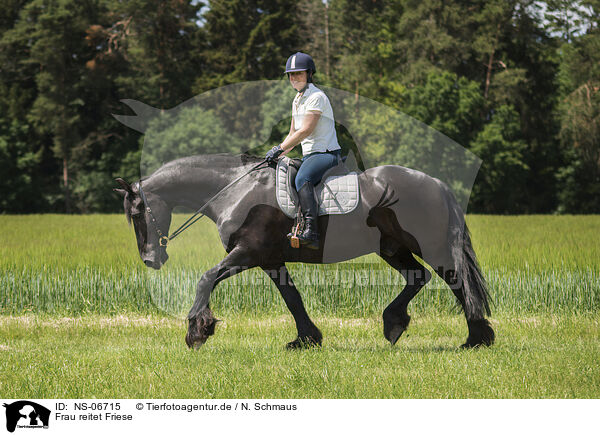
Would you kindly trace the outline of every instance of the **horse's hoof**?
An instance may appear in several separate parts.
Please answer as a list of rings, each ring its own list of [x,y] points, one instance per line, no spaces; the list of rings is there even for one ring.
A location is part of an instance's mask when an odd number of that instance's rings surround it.
[[[398,340],[403,333],[406,329],[406,328],[399,325],[396,325],[390,330],[388,335],[386,338],[388,339],[392,346],[395,345]]]
[[[213,316],[209,308],[206,308],[196,316],[189,318],[188,331],[185,338],[185,342],[190,349],[199,349],[207,340],[210,336],[214,335],[216,324],[220,321]]]
[[[410,322],[410,316],[406,313],[400,316],[395,315],[391,315],[387,312],[384,312],[383,316],[384,326],[384,336],[392,345],[396,345],[395,344],[406,329],[407,329]]]
[[[483,339],[474,340],[469,337],[465,343],[460,346],[461,349],[474,349],[484,347],[489,347],[493,344],[494,340],[492,338],[491,340],[487,339]]]
[[[491,346],[495,340],[495,334],[488,320],[484,319],[478,319],[480,320],[468,321],[469,335],[465,343],[461,345],[461,349],[478,348],[484,346]]]
[[[286,344],[286,349],[291,350],[302,349],[306,349],[321,346],[321,342],[312,337],[298,337],[293,341]]]

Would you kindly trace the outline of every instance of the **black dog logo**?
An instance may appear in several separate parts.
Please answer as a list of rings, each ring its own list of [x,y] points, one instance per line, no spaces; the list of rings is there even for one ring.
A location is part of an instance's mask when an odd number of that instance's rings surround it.
[[[44,407],[34,402],[28,401],[18,401],[11,404],[6,404],[2,405],[6,408],[6,425],[8,432],[13,433],[18,424],[20,427],[41,427],[48,428],[50,415],[51,411]]]

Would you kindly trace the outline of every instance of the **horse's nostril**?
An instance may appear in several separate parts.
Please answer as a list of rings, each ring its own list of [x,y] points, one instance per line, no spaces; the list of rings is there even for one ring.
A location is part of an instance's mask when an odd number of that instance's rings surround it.
[[[161,266],[160,262],[155,261],[151,260],[144,260],[144,264],[148,267],[158,270]]]

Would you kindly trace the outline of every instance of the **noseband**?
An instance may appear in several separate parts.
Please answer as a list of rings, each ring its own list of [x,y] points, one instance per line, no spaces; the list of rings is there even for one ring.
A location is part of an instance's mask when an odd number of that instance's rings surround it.
[[[140,196],[142,199],[145,209],[149,216],[155,231],[158,236],[160,247],[166,247],[169,241],[173,239],[204,216],[203,211],[217,196],[247,175],[259,168],[265,163],[269,163],[265,159],[245,173],[231,182],[219,191],[212,197],[200,208],[183,224],[169,236],[164,234],[159,228],[158,223],[153,214],[145,194],[142,188],[141,181],[136,182]]]

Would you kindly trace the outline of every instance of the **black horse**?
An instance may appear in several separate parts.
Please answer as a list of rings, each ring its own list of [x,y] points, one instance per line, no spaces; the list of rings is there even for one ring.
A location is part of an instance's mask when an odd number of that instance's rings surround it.
[[[444,183],[423,173],[399,166],[382,166],[371,168],[359,174],[360,205],[348,215],[319,216],[319,227],[322,234],[319,250],[291,248],[287,238],[292,222],[277,205],[275,193],[275,171],[272,166],[251,171],[261,160],[253,156],[218,154],[183,158],[165,164],[148,177],[130,185],[122,179],[116,179],[122,188],[114,189],[124,196],[124,209],[129,222],[133,221],[141,258],[147,266],[158,269],[168,260],[164,235],[168,234],[173,208],[179,206],[196,209],[209,202],[203,213],[216,223],[227,256],[217,265],[205,272],[198,284],[195,301],[188,315],[187,346],[198,348],[214,333],[216,321],[209,307],[210,294],[219,282],[249,268],[260,267],[267,273],[279,290],[296,323],[298,337],[288,344],[288,349],[321,344],[322,334],[307,314],[300,295],[286,269],[285,262],[326,263],[338,262],[375,252],[404,276],[407,285],[383,312],[383,330],[385,338],[393,345],[407,328],[410,320],[406,306],[431,278],[431,273],[416,260],[415,255],[427,262],[448,284],[462,307],[466,317],[469,333],[463,348],[493,344],[495,334],[485,316],[490,314],[486,284],[477,262],[463,214],[452,193]],[[238,177],[245,177],[241,181],[220,191]]]

